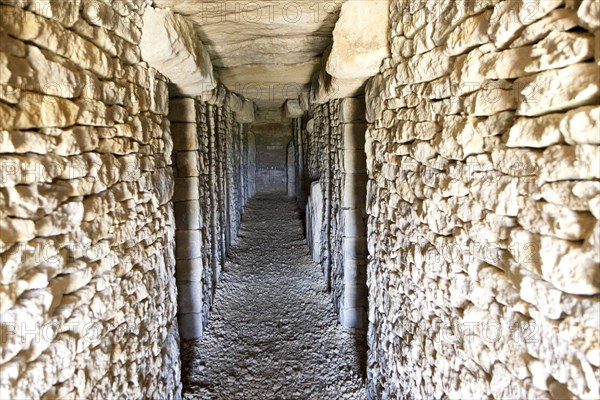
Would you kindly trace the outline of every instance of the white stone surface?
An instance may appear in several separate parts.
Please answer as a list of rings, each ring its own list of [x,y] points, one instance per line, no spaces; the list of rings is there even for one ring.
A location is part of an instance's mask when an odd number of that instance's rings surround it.
[[[321,262],[322,231],[322,227],[324,215],[323,212],[323,196],[320,183],[318,181],[312,183],[311,186],[310,195],[307,207],[306,219],[307,239],[311,252],[312,258],[314,262]]]
[[[197,96],[216,87],[216,81],[213,75],[213,67],[208,53],[201,42],[193,24],[180,15],[176,14],[171,11],[156,9],[148,6],[144,14],[144,27],[140,44],[143,59],[170,79],[175,89],[174,94],[192,97]]]
[[[326,70],[328,74],[337,79],[365,79],[378,73],[382,60],[389,56],[388,34],[389,24],[389,8],[390,2],[386,0],[373,0],[369,1],[349,0],[342,5],[340,15],[333,32],[333,45],[326,63]]]

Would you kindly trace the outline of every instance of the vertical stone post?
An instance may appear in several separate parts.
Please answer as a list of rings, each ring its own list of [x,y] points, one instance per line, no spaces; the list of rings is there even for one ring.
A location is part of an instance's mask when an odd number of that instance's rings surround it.
[[[287,193],[289,197],[295,198],[296,196],[295,192],[296,186],[296,171],[295,148],[293,142],[290,142],[287,149]]]
[[[342,125],[342,145],[343,149],[342,172],[342,209],[341,228],[343,232],[342,246],[343,252],[343,268],[344,290],[341,301],[340,314],[340,322],[345,326],[359,328],[366,327],[367,290],[366,281],[367,258],[366,215],[366,188],[367,184],[366,163],[366,157],[364,149],[366,128],[364,98],[346,98],[341,101],[339,114]]]
[[[199,151],[200,147],[197,131],[197,124],[196,101],[191,98],[173,98],[170,102],[170,112],[169,116],[174,145],[175,175],[175,193],[173,199],[175,212],[176,230],[176,275],[178,291],[178,320],[182,339],[202,336],[202,316],[203,296],[202,285],[203,263],[201,252],[202,242],[201,230],[202,224],[200,198],[200,174]]]

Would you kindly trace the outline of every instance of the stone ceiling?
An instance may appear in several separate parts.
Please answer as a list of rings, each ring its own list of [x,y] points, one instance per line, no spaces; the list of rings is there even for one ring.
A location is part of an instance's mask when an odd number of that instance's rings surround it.
[[[170,8],[175,12],[186,16],[196,24],[199,35],[209,53],[219,79],[232,91],[239,93],[254,101],[260,110],[280,110],[286,99],[298,97],[300,91],[308,88],[312,75],[321,69],[321,56],[332,41],[332,35],[343,1],[261,1],[239,0],[234,1],[178,0],[154,0],[154,7]]]

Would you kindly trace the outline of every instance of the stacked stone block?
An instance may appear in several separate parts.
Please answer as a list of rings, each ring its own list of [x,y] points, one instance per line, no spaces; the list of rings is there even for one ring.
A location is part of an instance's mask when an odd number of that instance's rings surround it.
[[[169,117],[174,145],[174,158],[176,170],[175,177],[175,191],[173,199],[176,225],[176,263],[178,294],[178,319],[182,338],[201,336],[203,326],[202,319],[204,298],[202,278],[205,265],[202,252],[202,237],[201,230],[204,224],[201,195],[201,175],[205,172],[201,158],[201,147],[197,117],[196,102],[193,98],[171,98],[170,103],[170,112]]]
[[[306,124],[303,117],[294,120],[294,145],[296,152],[296,196],[299,207],[306,203],[306,220],[307,240],[314,261],[321,265],[336,310],[343,326],[361,328],[366,326],[366,266],[367,262],[366,237],[366,169],[364,145],[366,127],[364,98],[348,98],[312,105],[309,114],[310,119]],[[310,191],[304,189],[311,180]]]
[[[598,339],[600,308],[599,198],[600,188],[599,67],[598,36],[600,9],[598,1],[449,1],[435,2],[395,0],[390,9],[392,57],[385,61],[380,74],[369,81],[366,94],[368,127],[365,145],[369,178],[367,200],[369,257],[369,398],[598,398],[600,394],[600,343]]]
[[[247,168],[242,166],[243,160],[248,157],[249,150],[243,144],[248,142],[242,137],[247,131],[245,125],[237,122],[235,114],[223,100],[223,95],[217,91],[200,99],[186,98],[174,98],[170,100],[171,111],[169,116],[171,120],[177,169],[174,198],[177,242],[176,253],[177,257],[178,317],[181,336],[185,339],[200,338],[208,320],[213,298],[229,246],[236,238],[241,219],[243,205],[249,196]]]
[[[13,399],[38,398],[178,398],[180,394],[178,330],[175,322],[176,302],[174,241],[172,143],[168,119],[168,95],[166,79],[140,60],[139,41],[144,2],[39,1],[2,1],[0,8],[0,397]]]
[[[340,100],[338,115],[342,131],[341,136],[342,150],[341,175],[339,192],[341,216],[341,224],[338,234],[342,236],[341,241],[339,271],[336,275],[340,281],[341,293],[339,304],[340,321],[344,326],[362,328],[366,327],[367,294],[366,279],[367,251],[366,224],[366,184],[367,180],[364,147],[366,128],[364,98],[348,98]]]

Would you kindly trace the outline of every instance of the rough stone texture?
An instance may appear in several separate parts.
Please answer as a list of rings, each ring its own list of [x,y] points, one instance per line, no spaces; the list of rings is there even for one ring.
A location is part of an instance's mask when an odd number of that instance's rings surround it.
[[[366,92],[368,128],[365,147],[368,173],[369,329],[368,398],[599,398],[600,344],[598,337],[600,298],[597,193],[600,165],[598,111],[598,65],[593,61],[592,35],[598,24],[598,1],[530,1],[428,2],[401,0],[392,2],[390,10],[392,53],[379,74],[368,82]]]
[[[166,78],[139,60],[139,45],[144,1],[114,2],[69,1],[3,1],[0,7],[0,89],[4,93],[0,101],[0,397],[8,399],[103,398],[180,398],[179,334],[175,319],[176,307],[174,221],[171,199],[174,189],[171,154],[173,145],[167,118],[168,95]]]
[[[365,134],[366,127],[364,98],[348,98],[340,100],[333,100],[323,105],[313,104],[309,113],[310,120],[299,118],[295,120],[293,138],[296,151],[295,168],[296,199],[300,207],[306,207],[306,234],[313,261],[320,263],[340,321],[345,327],[360,328],[366,327],[366,266],[367,262],[366,243],[366,167],[364,154]]]
[[[231,91],[236,92],[255,102],[261,110],[280,110],[286,99],[296,99],[320,64],[320,57],[326,47],[331,44],[331,34],[343,2],[317,2],[305,0],[292,2],[282,1],[257,2],[249,0],[232,2],[217,0],[203,1],[155,0],[154,5],[161,8],[170,8],[175,12],[186,16],[195,23],[201,39],[210,55],[220,79]]]
[[[237,122],[232,108],[240,110],[244,101],[233,93],[226,93],[227,102],[219,102],[219,96],[205,96],[209,101],[195,100],[188,98],[172,98],[169,117],[172,125],[176,165],[175,194],[174,198],[176,226],[176,255],[177,283],[179,291],[178,321],[181,335],[183,339],[200,338],[208,322],[209,312],[228,248],[236,239],[243,208],[247,199],[252,195],[249,182],[251,178],[247,167],[250,150],[247,135],[248,127]],[[237,107],[234,99],[240,100]]]
[[[365,81],[370,77],[378,73],[382,60],[390,55],[387,37],[389,30],[389,0],[371,0],[367,2],[363,0],[350,0],[342,5],[340,15],[333,31],[333,45],[326,63],[326,71],[333,77],[340,79],[361,79]]]
[[[172,86],[172,95],[179,95],[191,97],[199,95],[206,91],[210,91],[216,87],[216,82],[213,76],[213,67],[208,53],[198,38],[194,24],[182,16],[167,10],[154,9],[149,5],[144,14],[144,26],[140,46],[143,59],[170,79]]]

